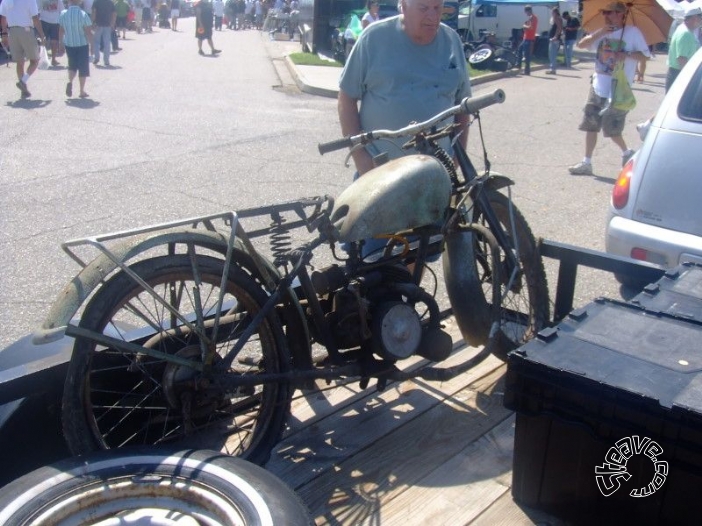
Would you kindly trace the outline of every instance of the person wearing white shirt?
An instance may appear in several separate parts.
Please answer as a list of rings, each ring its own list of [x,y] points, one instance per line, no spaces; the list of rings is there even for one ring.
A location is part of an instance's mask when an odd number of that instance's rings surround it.
[[[364,30],[367,27],[372,23],[380,20],[379,13],[379,4],[378,0],[368,0],[367,7],[368,11],[362,16],[361,23]]]
[[[45,36],[40,22],[38,8],[36,0],[4,0],[0,5],[0,15],[2,15],[2,46],[9,46],[10,52],[16,63],[16,71],[18,79],[16,85],[21,93],[21,98],[25,99],[31,96],[27,85],[30,77],[38,67],[40,51],[32,27],[36,30],[41,40],[41,45],[45,45]],[[29,65],[25,73],[25,60],[29,60]]]

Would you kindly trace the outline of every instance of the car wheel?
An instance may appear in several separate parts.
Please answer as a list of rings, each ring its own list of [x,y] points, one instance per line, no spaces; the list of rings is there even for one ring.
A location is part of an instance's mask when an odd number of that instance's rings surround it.
[[[471,54],[468,60],[472,67],[479,70],[488,69],[491,65],[494,59],[494,53],[492,49],[488,48],[483,48],[477,50]]]
[[[312,523],[305,505],[287,485],[264,469],[238,458],[207,450],[171,450],[163,448],[126,448],[73,458],[36,470],[5,486],[0,493],[0,523],[4,526],[62,526],[72,524],[211,524],[250,526],[268,524],[277,525],[305,526]]]

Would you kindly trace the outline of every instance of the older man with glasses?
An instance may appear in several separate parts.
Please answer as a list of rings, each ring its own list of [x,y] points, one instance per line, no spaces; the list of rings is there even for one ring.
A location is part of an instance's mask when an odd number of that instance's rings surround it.
[[[396,129],[407,125],[413,121],[422,121],[460,102],[463,98],[471,95],[471,89],[462,42],[454,30],[441,23],[443,0],[401,0],[401,15],[375,22],[364,29],[347,60],[339,82],[338,112],[342,133],[346,136],[358,134],[361,130]],[[353,150],[351,154],[357,171],[356,178],[373,169],[375,157],[385,153],[390,160],[413,152],[400,148],[407,138],[376,142],[363,148]],[[461,130],[458,140],[466,147],[468,116],[457,116],[454,120]],[[370,239],[364,245],[362,253],[364,257],[375,252],[385,244],[384,240]],[[446,139],[442,145],[447,151],[451,150],[450,140]]]
[[[441,22],[444,0],[401,0],[401,14],[369,25],[361,34],[347,61],[339,82],[338,111],[342,134],[347,135],[359,134],[362,129],[396,129],[415,121],[422,121],[458,103],[472,92],[463,47],[457,33]],[[384,150],[391,159],[410,153],[401,149],[404,140],[380,141],[366,148],[353,150],[352,155],[358,174],[362,175],[373,167],[373,157]],[[468,117],[462,116],[456,118],[466,131]],[[464,145],[467,133],[463,133],[460,138]]]
[[[597,142],[599,132],[602,131],[604,137],[608,137],[621,149],[623,166],[635,152],[628,148],[622,136],[627,112],[610,107],[612,92],[612,75],[616,65],[622,64],[627,81],[630,86],[633,82],[638,61],[650,57],[649,48],[641,31],[633,25],[625,26],[626,6],[621,2],[611,2],[600,12],[606,21],[604,27],[582,38],[576,45],[580,48],[595,51],[595,69],[584,111],[584,117],[578,129],[586,133],[585,148],[585,156],[581,162],[568,168],[572,175],[593,175],[591,159]]]

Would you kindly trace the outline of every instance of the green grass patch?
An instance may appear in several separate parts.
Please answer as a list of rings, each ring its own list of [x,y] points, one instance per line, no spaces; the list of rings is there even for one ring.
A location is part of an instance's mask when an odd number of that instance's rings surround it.
[[[490,70],[480,70],[472,68],[468,62],[467,66],[469,73],[470,78],[472,79],[483,76],[492,73],[494,73]]]
[[[342,67],[342,64],[333,60],[320,58],[317,54],[300,52],[296,52],[289,55],[290,60],[297,65],[321,66],[332,67]]]
[[[334,67],[343,67],[343,64],[337,61],[329,60],[331,59],[320,58],[317,54],[301,52],[296,52],[289,55],[290,60],[295,64],[298,65]],[[493,72],[489,70],[478,70],[474,69],[467,64],[471,78],[476,78]]]

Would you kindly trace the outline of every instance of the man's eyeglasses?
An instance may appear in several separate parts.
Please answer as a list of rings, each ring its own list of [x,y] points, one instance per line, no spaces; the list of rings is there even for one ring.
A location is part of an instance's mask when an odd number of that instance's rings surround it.
[[[602,10],[601,13],[602,15],[606,16],[610,15],[615,11],[609,10]]]

